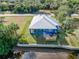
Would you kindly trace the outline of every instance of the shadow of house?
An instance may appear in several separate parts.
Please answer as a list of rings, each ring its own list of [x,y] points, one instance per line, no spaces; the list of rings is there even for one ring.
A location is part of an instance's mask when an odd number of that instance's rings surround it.
[[[48,41],[54,41],[52,42],[56,41],[56,36],[57,32],[60,27],[59,23],[54,19],[53,20],[50,16],[46,15],[38,15],[34,17],[29,27],[30,34],[31,34],[33,38],[37,41],[38,44],[43,44],[47,42]]]
[[[37,41],[38,44],[44,44],[45,43],[45,39],[43,35],[43,31],[42,31],[43,29],[40,30],[40,29],[34,29],[32,30],[30,29],[30,33],[32,36]],[[34,31],[34,33],[32,31]],[[31,33],[32,32],[32,33]]]

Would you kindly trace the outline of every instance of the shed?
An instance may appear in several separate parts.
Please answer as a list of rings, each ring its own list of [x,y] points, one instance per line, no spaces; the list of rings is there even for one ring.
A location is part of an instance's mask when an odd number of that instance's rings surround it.
[[[32,21],[29,27],[29,30],[32,35],[42,36],[42,37],[46,38],[51,37],[57,34],[58,29],[60,28],[60,24],[56,21],[56,19],[49,17],[51,16],[45,15],[37,15],[35,16],[34,16]]]

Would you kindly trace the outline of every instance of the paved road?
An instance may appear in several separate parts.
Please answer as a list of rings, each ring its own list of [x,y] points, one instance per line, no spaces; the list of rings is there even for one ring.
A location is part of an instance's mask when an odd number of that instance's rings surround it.
[[[21,59],[67,59],[68,55],[68,54],[63,52],[59,53],[46,53],[34,52],[36,53],[32,52],[27,52],[29,53],[25,53],[22,57]]]

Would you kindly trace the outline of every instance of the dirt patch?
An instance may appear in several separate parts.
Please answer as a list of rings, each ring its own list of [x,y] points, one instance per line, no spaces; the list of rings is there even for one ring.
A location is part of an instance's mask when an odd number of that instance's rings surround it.
[[[4,21],[5,20],[6,20],[5,24],[10,25],[8,24],[14,23],[18,24],[19,27],[21,27],[24,23],[26,19],[26,17],[20,17],[17,16],[13,17],[5,17]]]

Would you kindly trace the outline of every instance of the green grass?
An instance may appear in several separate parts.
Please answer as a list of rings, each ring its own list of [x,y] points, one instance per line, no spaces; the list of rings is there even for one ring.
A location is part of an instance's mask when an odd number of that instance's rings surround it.
[[[38,43],[38,42],[39,41],[39,43],[47,44],[56,44],[57,45],[58,44],[57,41],[48,41],[50,40],[46,41],[48,40],[42,41],[44,40],[39,40],[34,39],[30,33],[28,28],[31,22],[33,17],[29,17],[31,16],[25,18],[25,22],[23,26],[21,27],[21,31],[20,31],[23,36],[22,37],[20,40],[21,44],[23,41],[23,43],[34,44]]]
[[[26,17],[26,18],[23,28],[22,26],[21,34],[23,35],[21,39],[19,40],[25,43],[32,44],[36,44],[36,40],[34,39],[33,38],[30,34],[29,29],[28,28],[33,17],[29,16],[30,17]]]
[[[28,28],[31,22],[33,17],[31,16],[20,17],[18,16],[19,17],[16,16],[14,17],[5,17],[5,18],[7,22],[6,23],[7,25],[14,22],[14,23],[18,24],[19,28],[20,26],[19,34],[20,34],[24,35],[20,38],[22,39],[19,39],[20,44],[21,43],[34,44],[40,43],[40,44],[44,43],[42,44],[56,44],[57,46],[58,42],[56,41],[50,40],[52,41],[48,40],[38,40],[37,38],[33,38],[31,34],[30,33]]]
[[[30,33],[28,28],[31,22],[33,17],[29,17],[31,16],[25,18],[25,22],[23,26],[21,27],[20,34],[23,35],[21,39],[20,40],[21,43],[33,44],[37,44],[37,41],[39,40],[34,39]],[[40,41],[39,39],[40,43],[49,44],[57,44],[57,42],[51,41],[41,41],[43,40]]]
[[[73,35],[68,34],[68,37],[66,39],[68,42],[70,46],[79,47],[79,37],[77,37],[79,32],[75,32],[77,33],[73,33],[75,34]],[[79,30],[79,29],[78,28],[78,30]],[[75,31],[76,31],[76,30],[75,29]]]

